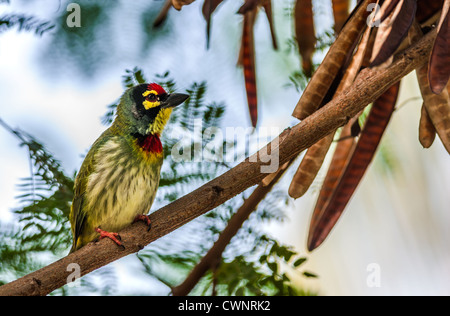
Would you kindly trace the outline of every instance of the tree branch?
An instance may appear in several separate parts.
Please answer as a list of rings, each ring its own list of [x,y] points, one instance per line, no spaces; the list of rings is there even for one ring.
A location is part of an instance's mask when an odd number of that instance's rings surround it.
[[[105,239],[95,243],[91,243],[77,251],[45,267],[17,280],[0,287],[0,295],[45,295],[66,284],[67,278],[74,270],[67,271],[69,264],[74,263],[79,264],[81,276],[125,256],[139,251],[146,245],[220,205],[246,189],[260,182],[267,174],[261,173],[261,167],[267,164],[270,159],[268,152],[278,153],[279,166],[289,161],[299,153],[309,147],[328,134],[343,125],[361,110],[376,99],[393,84],[409,73],[427,62],[436,36],[436,30],[432,30],[418,42],[397,57],[392,64],[382,69],[363,69],[352,86],[323,107],[302,121],[291,129],[287,129],[274,140],[254,155],[222,175],[150,215],[153,225],[150,232],[146,232],[146,226],[142,223],[134,223],[120,232],[125,249],[123,250],[110,241]]]

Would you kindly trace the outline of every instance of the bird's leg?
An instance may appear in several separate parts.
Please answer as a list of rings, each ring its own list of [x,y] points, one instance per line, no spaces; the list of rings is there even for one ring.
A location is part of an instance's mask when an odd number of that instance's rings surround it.
[[[151,227],[151,221],[148,215],[137,215],[134,220],[133,223],[139,221],[143,221],[148,227],[147,231],[150,231]]]
[[[104,238],[108,238],[115,242],[117,245],[123,248],[125,248],[120,241],[121,239],[120,235],[118,233],[103,231],[105,230],[100,229],[100,227],[96,227],[98,228],[95,228],[95,231],[100,234],[98,240],[100,240]]]

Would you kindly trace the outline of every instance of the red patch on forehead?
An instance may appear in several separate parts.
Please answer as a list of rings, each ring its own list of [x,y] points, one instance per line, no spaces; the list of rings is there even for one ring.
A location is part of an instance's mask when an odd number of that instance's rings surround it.
[[[157,92],[159,96],[160,95],[165,94],[166,92],[161,86],[155,83],[152,83],[148,84],[148,89],[149,91],[153,90]]]

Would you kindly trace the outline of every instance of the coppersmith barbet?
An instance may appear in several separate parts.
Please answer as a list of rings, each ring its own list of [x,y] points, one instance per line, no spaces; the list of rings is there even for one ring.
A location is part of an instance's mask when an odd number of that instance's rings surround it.
[[[108,237],[121,246],[120,236],[116,233],[136,220],[143,220],[150,226],[150,221],[146,215],[149,211],[155,197],[160,177],[160,171],[163,161],[163,149],[160,136],[171,114],[174,107],[184,102],[189,96],[185,94],[175,93],[169,94],[158,84],[153,83],[138,85],[130,88],[124,93],[117,108],[117,113],[113,123],[94,143],[85,158],[75,180],[74,191],[74,197],[71,208],[70,219],[73,236],[73,244],[70,252],[77,250],[93,240]]]

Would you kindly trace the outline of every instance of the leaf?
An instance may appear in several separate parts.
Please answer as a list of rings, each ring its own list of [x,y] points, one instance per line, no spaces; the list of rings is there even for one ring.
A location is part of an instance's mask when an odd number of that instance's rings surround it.
[[[379,14],[381,15],[380,20],[380,21],[384,21],[394,10],[397,6],[401,0],[387,0],[386,2],[385,0]]]
[[[32,16],[28,16],[21,14],[10,14],[0,17],[0,32],[4,31],[10,28],[17,26],[19,31],[34,31],[36,35],[42,36],[45,33],[53,29],[56,26],[48,21],[41,21]]]
[[[359,3],[350,16],[348,21],[329,50],[326,56],[314,74],[302,95],[294,110],[292,115],[300,120],[304,119],[315,111],[323,104],[324,99],[326,100],[328,94],[329,100],[334,93],[333,84],[335,89],[339,83],[339,75],[343,69],[345,63],[351,54],[359,39],[362,32],[366,26],[366,20],[369,14],[366,10],[368,4],[377,2],[373,0],[366,0]]]
[[[418,6],[416,14],[416,18],[419,23],[423,23],[429,20],[438,13],[443,8],[444,0],[435,0],[431,1],[425,0],[418,0]]]
[[[310,0],[297,0],[294,8],[295,26],[295,31],[299,52],[302,58],[302,66],[303,70],[307,77],[311,77],[313,68],[312,59],[315,49],[316,40],[313,16],[312,1]]]
[[[427,71],[428,64],[416,70],[416,73],[425,107],[438,135],[447,151],[450,153],[450,100],[448,90],[444,89],[440,94],[434,94],[431,90],[428,80],[428,69]]]
[[[261,0],[245,0],[244,4],[240,7],[237,13],[245,15],[248,12],[256,10],[257,7],[260,1]]]
[[[257,91],[256,80],[255,63],[254,40],[254,31],[253,29],[256,16],[256,9],[252,11],[246,11],[244,16],[242,40],[242,62],[244,70],[245,87],[247,96],[247,100],[252,126],[256,127],[258,115],[257,108]]]
[[[267,255],[263,254],[265,255],[262,255],[259,259],[259,263],[261,263],[261,264],[267,261]]]
[[[146,80],[142,70],[137,68],[134,68],[133,73],[134,78],[137,83],[137,84],[141,84],[146,83]]]
[[[297,254],[288,247],[284,246],[278,246],[276,252],[277,256],[284,259],[285,262],[288,262],[291,258],[293,256]]]
[[[294,198],[298,198],[304,195],[312,184],[320,169],[327,154],[334,137],[334,131],[310,147],[305,154],[294,176],[288,191],[290,196]],[[351,86],[358,73],[361,68],[367,49],[371,32],[370,28],[366,28],[366,30],[349,65],[346,70],[345,73],[336,90],[336,94],[340,94]]]
[[[195,1],[196,0],[172,0],[172,4],[175,9],[177,10],[181,10],[183,6],[188,5]]]
[[[271,34],[273,48],[274,48],[276,51],[278,47],[277,42],[275,30],[273,20],[273,14],[272,9],[271,0],[263,0],[262,3],[262,5],[266,14],[268,21]]]
[[[238,278],[234,278],[236,279],[230,280],[232,281],[228,283],[228,292],[231,293],[235,292],[236,287],[238,286],[241,281],[242,280]]]
[[[349,4],[350,6],[349,0],[332,0],[332,5],[335,24],[334,25],[334,29],[336,34],[339,33],[346,21],[349,13]]]
[[[342,129],[338,143],[335,150],[324,181],[318,197],[310,223],[310,231],[315,226],[322,213],[324,205],[326,204],[331,197],[345,168],[350,154],[356,144],[352,130],[353,126],[358,123],[358,118],[361,114],[358,114],[350,120]],[[370,53],[374,38],[374,33],[368,28],[363,36],[349,67],[346,72],[342,81],[338,88],[338,92],[347,89],[353,82],[360,68],[363,67],[367,56]]]
[[[211,15],[222,2],[224,0],[206,0],[202,8],[202,13],[206,21],[207,20],[209,19]]]
[[[429,148],[432,144],[434,141],[436,134],[436,130],[430,118],[426,109],[425,105],[423,104],[421,108],[421,114],[419,124],[419,140],[421,144],[424,148]]]
[[[162,23],[166,20],[168,12],[172,6],[172,0],[166,0],[158,15],[155,19],[152,26],[156,28],[162,25]]]
[[[244,296],[245,294],[245,287],[241,287],[237,289],[236,292],[236,296]]]
[[[278,264],[275,262],[268,262],[267,265],[269,268],[270,269],[271,269],[274,274],[277,274],[278,270]]]
[[[303,257],[298,259],[293,263],[294,268],[295,267],[298,267],[303,264],[303,263],[307,261],[307,258]]]
[[[207,48],[209,48],[210,42],[211,21],[211,18],[212,14],[218,6],[223,0],[205,0],[203,4],[202,11],[203,16],[207,22],[206,31],[207,44]]]
[[[371,67],[377,66],[386,61],[389,57],[393,55],[407,35],[409,29],[413,23],[417,8],[417,0],[400,0],[395,10],[393,10],[388,18],[382,22],[378,31],[374,49],[374,57],[372,61]],[[376,44],[380,42],[380,45]]]
[[[310,147],[305,154],[293,178],[288,191],[289,195],[293,198],[298,198],[304,195],[307,191],[313,182],[318,172],[321,167],[330,146],[332,142],[334,134],[333,133],[326,136]]]
[[[444,89],[446,87],[450,77],[450,9],[449,11],[450,4],[450,0],[446,0],[438,28],[438,32],[432,52],[429,64],[429,74],[428,72],[430,86],[433,93],[440,94]]]
[[[303,274],[305,277],[312,278],[317,278],[319,277],[315,274],[311,272],[305,271],[304,270]]]
[[[311,221],[308,239],[308,249],[311,251],[318,247],[325,239],[333,228],[362,178],[374,155],[383,134],[394,110],[399,88],[399,83],[396,83],[374,102],[365,124],[364,128],[353,152],[352,153],[336,187],[328,201],[322,204],[322,209],[315,208],[316,218]],[[318,204],[322,200],[318,200]]]

